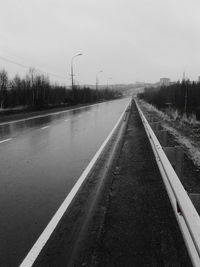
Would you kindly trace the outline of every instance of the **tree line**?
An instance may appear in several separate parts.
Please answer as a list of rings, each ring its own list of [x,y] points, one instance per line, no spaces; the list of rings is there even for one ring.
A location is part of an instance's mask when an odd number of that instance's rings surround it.
[[[8,73],[4,70],[0,71],[0,109],[19,107],[20,106],[33,109],[43,108],[51,106],[56,106],[68,104],[90,103],[117,98],[122,96],[118,91],[114,90],[103,89],[99,90],[93,90],[87,87],[82,88],[75,86],[74,87],[73,91],[63,86],[56,84],[51,84],[48,76],[37,74],[34,69],[30,69],[28,74],[22,78],[17,74],[13,79],[8,79]]]
[[[200,119],[200,82],[196,82],[188,80],[182,80],[184,81],[179,81],[175,83],[168,86],[162,86],[158,88],[145,88],[143,93],[140,93],[138,96],[153,105],[160,109],[165,109],[170,107],[176,109],[181,113],[183,114],[184,113],[188,116],[193,113],[196,114],[198,119]]]

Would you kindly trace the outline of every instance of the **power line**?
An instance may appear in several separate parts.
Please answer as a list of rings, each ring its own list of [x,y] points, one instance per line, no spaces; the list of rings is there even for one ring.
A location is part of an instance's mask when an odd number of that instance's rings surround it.
[[[4,57],[0,56],[0,60],[1,59],[4,61],[14,64],[27,69],[27,68],[31,68],[28,66],[26,66],[24,65],[11,60]]]
[[[15,61],[9,59],[4,57],[0,56],[1,61],[2,60],[10,63],[21,67],[27,69],[29,69],[33,66],[28,66]],[[38,68],[34,68],[37,70],[41,72],[45,73],[50,76],[52,76],[63,79],[67,80],[66,79],[66,78],[62,76],[52,73],[44,71]]]

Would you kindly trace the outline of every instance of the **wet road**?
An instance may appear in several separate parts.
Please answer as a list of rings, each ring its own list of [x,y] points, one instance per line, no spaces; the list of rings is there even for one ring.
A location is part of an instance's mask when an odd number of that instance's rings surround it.
[[[18,266],[41,233],[74,184],[101,144],[105,139],[115,124],[130,99],[123,99],[121,100],[103,103],[70,111],[57,113],[53,115],[38,117],[34,119],[21,121],[7,124],[0,124],[0,241],[0,266]]]

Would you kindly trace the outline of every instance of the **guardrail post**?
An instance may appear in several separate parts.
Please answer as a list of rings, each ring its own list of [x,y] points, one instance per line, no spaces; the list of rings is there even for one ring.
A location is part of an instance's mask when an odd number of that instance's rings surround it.
[[[158,122],[158,119],[151,116],[148,116],[147,114],[147,119],[149,123],[154,123]]]
[[[200,215],[200,193],[189,193],[189,196],[191,200],[199,215]]]
[[[159,131],[155,131],[155,133],[162,147],[166,147],[167,146],[168,136],[168,132],[165,130],[161,130]]]
[[[128,114],[130,110],[130,108],[129,108],[125,111],[124,118],[123,120],[126,121],[126,119],[128,116]]]
[[[161,124],[158,122],[153,122],[155,123],[150,123],[150,125],[153,131],[155,132],[156,131],[160,131],[162,128]]]
[[[183,150],[181,146],[176,146],[174,147],[163,147],[163,149],[165,153],[172,165],[178,177],[181,177],[182,173],[183,161]]]

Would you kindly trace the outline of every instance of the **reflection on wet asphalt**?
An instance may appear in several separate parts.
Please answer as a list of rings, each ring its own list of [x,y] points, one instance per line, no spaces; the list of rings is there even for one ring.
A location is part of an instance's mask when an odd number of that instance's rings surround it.
[[[0,125],[0,236],[0,266],[18,266],[36,240],[68,193],[92,157],[111,130],[121,114],[130,99],[121,100],[104,103],[93,106],[38,118],[8,124]]]

